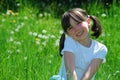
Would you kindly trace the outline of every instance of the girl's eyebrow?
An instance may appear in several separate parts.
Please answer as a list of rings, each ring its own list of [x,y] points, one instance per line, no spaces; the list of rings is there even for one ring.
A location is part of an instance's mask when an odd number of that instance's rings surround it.
[[[72,26],[71,26],[67,28],[67,30],[72,28]]]

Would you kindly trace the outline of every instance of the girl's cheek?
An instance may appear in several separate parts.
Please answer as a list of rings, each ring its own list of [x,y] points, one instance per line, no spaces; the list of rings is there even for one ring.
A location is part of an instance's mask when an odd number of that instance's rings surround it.
[[[74,31],[72,30],[67,33],[71,36],[74,35]]]
[[[87,22],[82,22],[81,26],[87,26]]]

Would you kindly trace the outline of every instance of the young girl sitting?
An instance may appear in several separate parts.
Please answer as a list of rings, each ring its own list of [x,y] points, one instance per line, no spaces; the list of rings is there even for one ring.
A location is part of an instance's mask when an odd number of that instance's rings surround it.
[[[95,75],[103,61],[104,60],[107,53],[107,49],[105,45],[95,40],[91,39],[90,35],[95,36],[93,37],[98,38],[100,35],[102,31],[102,29],[100,23],[96,17],[92,16],[87,14],[86,11],[80,8],[74,8],[64,13],[62,17],[61,24],[62,22],[62,27],[64,32],[61,37],[60,42],[60,54],[62,57],[62,63],[60,69],[60,70],[57,76],[53,76],[50,80],[94,80]],[[65,35],[67,35],[66,39],[65,36]],[[90,34],[91,32],[92,30],[92,34]]]

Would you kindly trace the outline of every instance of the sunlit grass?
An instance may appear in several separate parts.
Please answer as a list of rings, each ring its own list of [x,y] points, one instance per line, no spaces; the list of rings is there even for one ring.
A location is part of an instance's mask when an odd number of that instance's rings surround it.
[[[17,13],[10,11],[7,12],[0,15],[0,21],[1,19],[0,26],[0,80],[49,80],[49,78],[53,75],[58,73],[61,62],[61,57],[59,56],[59,52],[58,48],[59,38],[61,34],[61,28],[60,19],[56,19],[51,16],[50,14],[45,12],[45,14],[41,13],[40,13],[38,17],[36,17],[36,12],[29,9],[25,9],[23,12]],[[96,80],[119,80],[120,76],[120,67],[119,69],[120,63],[120,50],[119,52],[120,38],[119,36],[120,32],[120,26],[119,22],[120,22],[119,16],[119,12],[120,12],[119,8],[115,8],[118,12],[112,16],[108,16],[110,15],[104,13],[100,13],[98,14],[100,19],[103,26],[103,33],[99,39],[98,40],[106,45],[108,49],[108,53],[106,59],[106,63],[103,63],[103,64],[100,68],[96,76]]]

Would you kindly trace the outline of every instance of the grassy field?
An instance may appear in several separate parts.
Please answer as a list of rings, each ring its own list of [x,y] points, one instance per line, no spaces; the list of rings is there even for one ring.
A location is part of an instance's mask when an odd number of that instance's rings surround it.
[[[50,77],[58,73],[61,62],[61,58],[59,55],[58,45],[60,36],[62,31],[60,23],[60,19],[53,18],[50,14],[45,12],[44,14],[40,13],[37,19],[35,12],[34,10],[25,8],[26,9],[21,12],[16,13],[10,10],[6,11],[6,13],[2,13],[0,16],[0,67],[0,80],[49,80]],[[120,32],[120,10],[118,7],[114,7],[110,10],[109,15],[104,13],[99,13],[99,10],[96,10],[97,17],[100,19],[103,27],[103,33],[98,40],[106,45],[108,49],[108,51],[106,59],[106,63],[103,63],[98,72],[95,80],[119,80],[120,78],[120,52],[119,48],[120,44],[120,36],[119,38]]]

